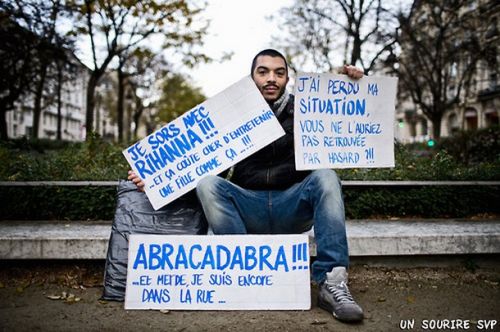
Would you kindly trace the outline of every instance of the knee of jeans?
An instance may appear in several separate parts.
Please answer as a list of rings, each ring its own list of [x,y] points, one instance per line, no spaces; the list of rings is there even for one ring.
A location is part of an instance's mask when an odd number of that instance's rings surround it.
[[[208,199],[214,195],[217,191],[219,184],[222,180],[220,177],[212,175],[208,175],[201,179],[198,183],[196,187],[196,192],[200,200]]]
[[[325,190],[332,190],[336,192],[340,190],[341,186],[340,181],[335,171],[330,169],[323,169],[319,170],[316,170],[311,173],[312,178],[316,183],[319,187]]]

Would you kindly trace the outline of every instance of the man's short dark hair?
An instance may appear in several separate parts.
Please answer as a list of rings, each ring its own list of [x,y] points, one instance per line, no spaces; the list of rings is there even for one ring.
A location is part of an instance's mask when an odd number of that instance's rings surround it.
[[[288,65],[286,60],[284,56],[278,51],[274,49],[266,49],[261,51],[253,58],[251,69],[251,77],[253,77],[253,73],[255,69],[256,65],[257,59],[260,56],[265,56],[278,57],[282,58],[285,64],[285,68],[288,75]]]

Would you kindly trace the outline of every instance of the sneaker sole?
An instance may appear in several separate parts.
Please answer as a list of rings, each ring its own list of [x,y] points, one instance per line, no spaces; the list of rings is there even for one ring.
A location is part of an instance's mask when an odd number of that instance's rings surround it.
[[[338,320],[344,322],[348,322],[352,323],[357,322],[361,322],[364,318],[364,316],[360,317],[353,317],[341,318],[337,315],[333,309],[333,307],[327,302],[318,297],[318,306],[323,309],[329,312]]]

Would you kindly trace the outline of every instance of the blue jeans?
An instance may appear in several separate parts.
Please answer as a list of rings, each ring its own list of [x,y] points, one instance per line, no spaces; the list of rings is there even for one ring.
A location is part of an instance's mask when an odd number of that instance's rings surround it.
[[[345,216],[340,181],[333,170],[315,170],[302,181],[283,191],[266,191],[246,190],[222,178],[215,176],[208,176],[204,178],[197,184],[196,191],[206,216],[209,225],[215,234],[291,234],[307,232],[314,224],[314,233],[317,246],[317,257],[312,266],[312,276],[315,281],[322,282],[326,277],[326,272],[330,272],[334,266],[341,266],[348,267],[348,249],[345,226]]]

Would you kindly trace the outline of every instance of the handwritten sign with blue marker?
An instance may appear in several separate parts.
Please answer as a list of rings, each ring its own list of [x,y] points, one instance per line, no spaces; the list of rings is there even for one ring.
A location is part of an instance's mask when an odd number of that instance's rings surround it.
[[[278,242],[276,235],[224,235],[202,236],[149,235],[136,234],[130,235],[125,309],[171,309],[194,310],[305,310],[310,309],[310,282],[308,236],[303,234],[293,235],[280,235]]]
[[[397,78],[366,76],[358,80],[353,80],[344,75],[304,73],[299,73],[296,78],[295,89],[294,131],[296,168],[300,170],[330,168],[349,168],[394,167],[394,117],[397,82]]]
[[[225,90],[195,107],[150,135],[124,150],[123,153],[134,171],[145,182],[145,191],[154,209],[158,209],[194,188],[200,179],[205,176],[218,174],[282,136],[284,132],[274,114],[258,90],[250,77],[246,77]]]

